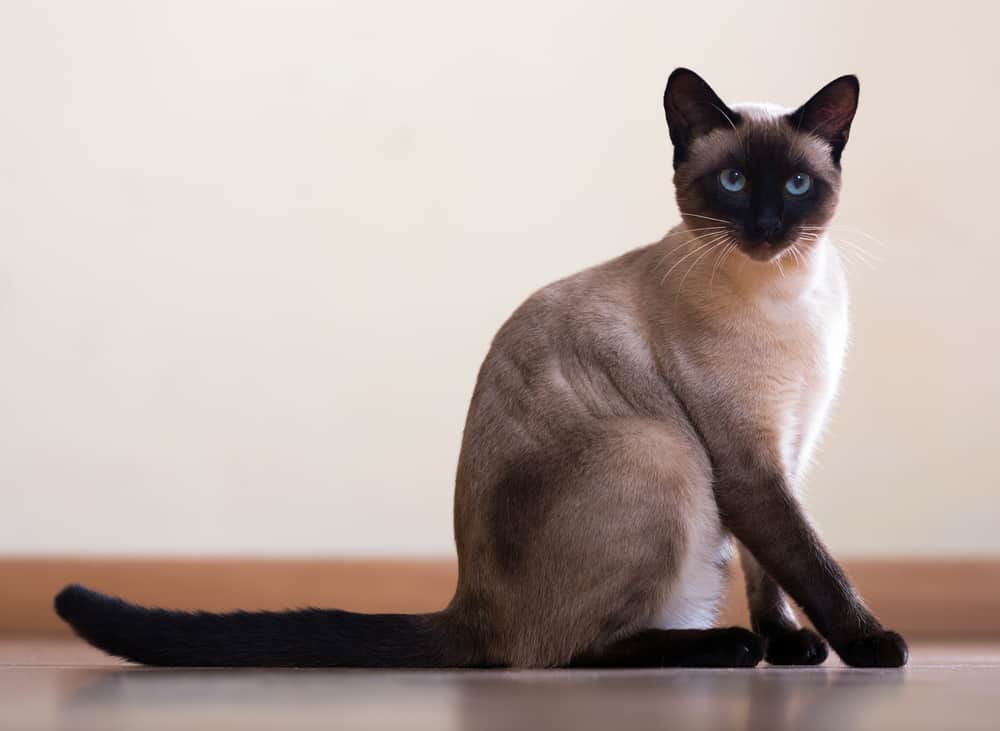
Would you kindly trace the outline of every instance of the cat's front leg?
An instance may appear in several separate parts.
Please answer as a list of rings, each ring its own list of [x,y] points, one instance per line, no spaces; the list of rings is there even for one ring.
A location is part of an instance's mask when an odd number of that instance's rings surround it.
[[[907,645],[901,636],[884,628],[865,605],[812,527],[780,471],[760,462],[759,455],[744,453],[720,463],[715,486],[715,495],[723,522],[760,564],[804,611],[812,623],[844,661],[850,665],[866,667],[899,667],[906,663],[908,656]]]
[[[747,598],[752,630],[764,640],[765,660],[772,665],[814,665],[822,663],[828,656],[827,645],[820,636],[810,629],[800,626],[779,585],[760,565],[750,552],[741,543],[740,547],[740,560],[745,580]]]

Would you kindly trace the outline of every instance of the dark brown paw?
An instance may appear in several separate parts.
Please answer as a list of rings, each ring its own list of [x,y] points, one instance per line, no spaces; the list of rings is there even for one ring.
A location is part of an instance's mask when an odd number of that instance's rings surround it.
[[[900,667],[906,664],[908,657],[908,648],[906,642],[899,634],[887,630],[883,630],[848,643],[842,650],[837,650],[840,657],[849,665],[857,667]]]
[[[766,651],[765,658],[768,663],[774,665],[816,665],[824,662],[828,655],[827,646],[821,637],[807,627],[795,630],[775,633],[766,638]]]
[[[755,667],[763,658],[764,652],[763,643],[760,637],[748,629],[736,627],[712,630],[710,647],[709,651],[704,653],[700,667],[737,667],[746,668]]]

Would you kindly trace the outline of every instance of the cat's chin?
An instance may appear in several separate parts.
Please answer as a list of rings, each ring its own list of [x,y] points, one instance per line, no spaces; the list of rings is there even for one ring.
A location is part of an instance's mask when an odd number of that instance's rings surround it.
[[[767,263],[775,261],[779,258],[791,248],[792,242],[763,242],[745,243],[740,243],[740,249],[742,253],[752,260],[761,263]]]

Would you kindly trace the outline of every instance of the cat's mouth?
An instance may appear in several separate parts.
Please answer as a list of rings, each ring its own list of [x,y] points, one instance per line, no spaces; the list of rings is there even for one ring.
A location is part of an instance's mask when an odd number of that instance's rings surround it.
[[[745,235],[738,240],[740,250],[749,258],[757,262],[766,263],[778,260],[798,245],[798,251],[801,252],[808,247],[815,235],[806,230],[797,228],[786,230],[777,235],[763,238]]]
[[[787,250],[791,247],[794,242],[794,238],[787,239],[784,238],[776,240],[744,240],[740,242],[740,248],[742,252],[752,260],[764,263],[772,261],[778,258]]]

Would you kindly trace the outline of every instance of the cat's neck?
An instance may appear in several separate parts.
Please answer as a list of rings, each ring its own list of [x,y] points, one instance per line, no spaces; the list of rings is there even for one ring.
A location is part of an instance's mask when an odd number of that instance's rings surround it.
[[[797,242],[776,259],[764,262],[751,259],[738,249],[723,242],[705,244],[698,234],[683,225],[672,230],[657,248],[662,252],[661,283],[675,303],[701,307],[734,299],[744,304],[764,301],[792,303],[826,286],[839,272],[839,261],[835,250],[825,234],[811,240]]]
[[[761,263],[741,255],[742,261],[728,263],[725,274],[727,283],[733,291],[754,298],[765,297],[784,300],[794,300],[809,294],[825,284],[829,277],[831,267],[836,265],[836,253],[827,237],[823,235],[816,240],[796,242],[794,249],[788,249],[777,259]]]

